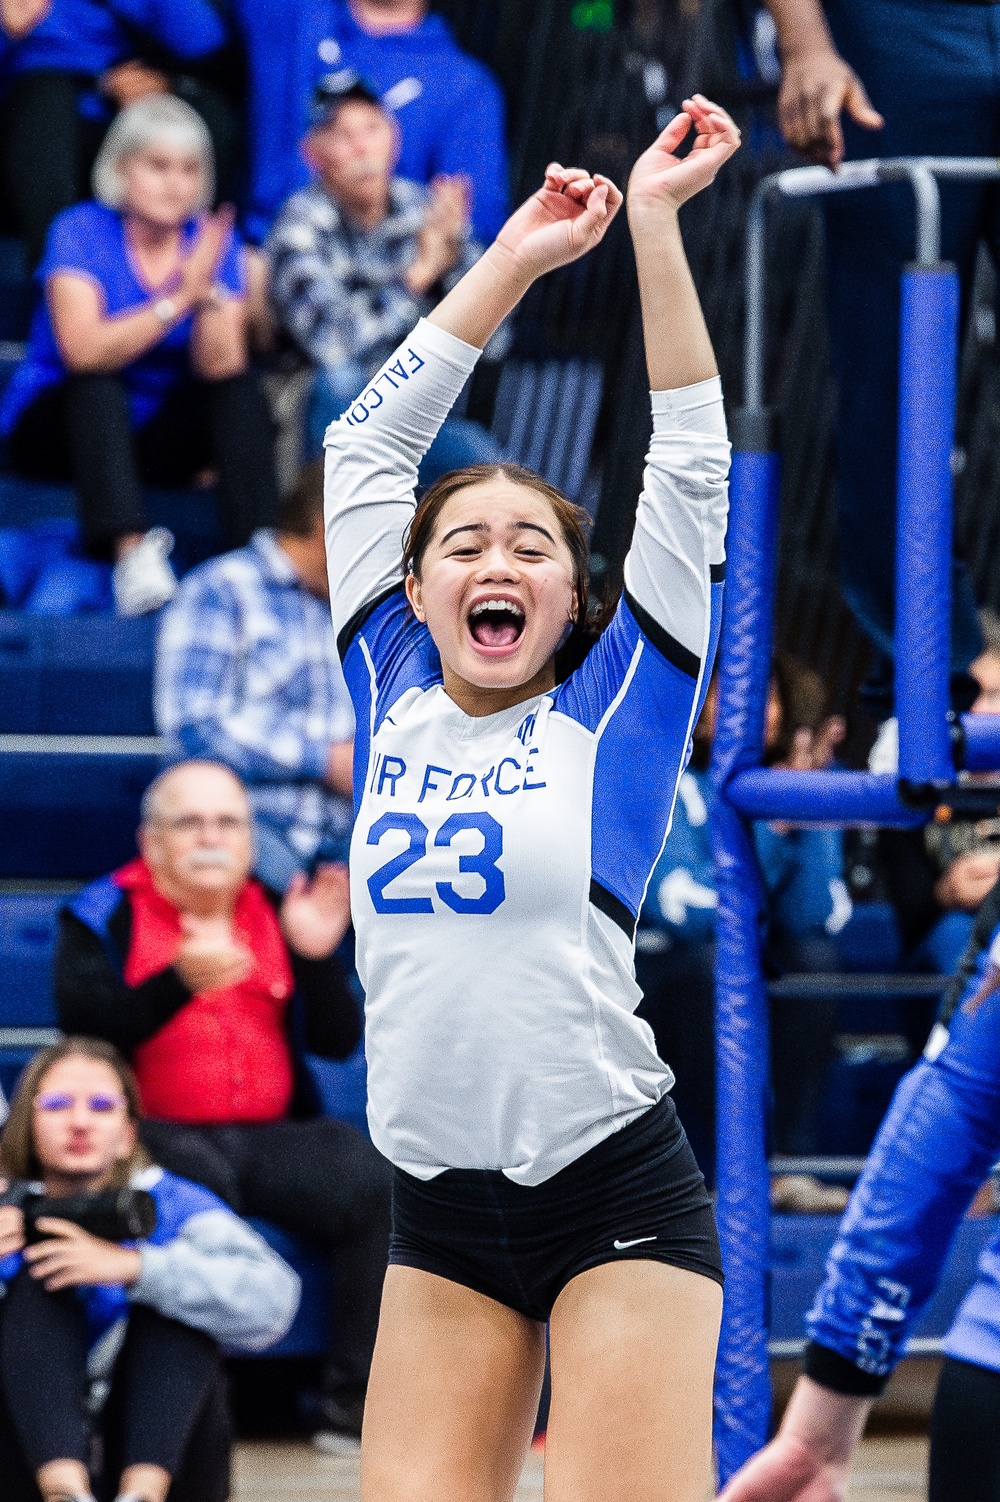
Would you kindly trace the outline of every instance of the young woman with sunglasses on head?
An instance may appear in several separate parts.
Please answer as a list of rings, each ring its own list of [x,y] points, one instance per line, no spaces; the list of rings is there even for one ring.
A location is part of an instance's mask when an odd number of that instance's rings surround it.
[[[156,1226],[146,1240],[121,1244],[98,1238],[71,1221],[40,1216],[35,1223],[43,1238],[26,1244],[25,1214],[13,1204],[0,1205],[0,1494],[8,1502],[92,1502],[93,1496],[143,1502],[209,1502],[224,1502],[229,1494],[230,1434],[218,1341],[243,1352],[264,1349],[285,1334],[298,1305],[298,1277],[210,1191],[153,1167],[137,1139],[138,1092],[130,1070],[111,1044],[72,1037],[36,1055],[21,1076],[0,1141],[0,1172],[10,1181],[35,1181],[52,1198],[133,1187],[146,1189],[156,1204]],[[90,1474],[95,1430],[104,1456],[99,1476]]]
[[[740,141],[731,119],[698,95],[635,164],[627,205],[639,276],[654,429],[621,602],[599,637],[587,612],[587,549],[580,512],[536,475],[514,467],[479,467],[443,477],[413,509],[418,466],[490,337],[537,277],[584,254],[600,241],[623,197],[608,179],[552,164],[542,187],[509,219],[492,247],[401,347],[326,437],[328,550],[332,605],[357,719],[352,905],[366,1005],[372,1140],[395,1164],[393,1239],[362,1439],[364,1502],[499,1502],[512,1498],[535,1421],[549,1323],[552,1383],[544,1484],[548,1502],[702,1502],[711,1488],[711,1385],[721,1306],[719,1249],[708,1195],[669,1098],[672,1076],[634,1012],[633,934],[645,886],[662,844],[715,650],[723,568],[729,453],[716,364],[678,232],[678,207],[710,182]],[[693,150],[675,155],[694,126]]]

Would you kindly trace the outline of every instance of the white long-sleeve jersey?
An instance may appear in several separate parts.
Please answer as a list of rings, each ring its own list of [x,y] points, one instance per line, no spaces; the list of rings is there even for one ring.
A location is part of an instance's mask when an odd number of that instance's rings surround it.
[[[333,616],[357,720],[351,886],[359,974],[365,988],[370,1127],[374,1143],[394,1164],[424,1180],[450,1167],[501,1170],[516,1183],[539,1184],[656,1102],[673,1082],[647,1024],[636,1018],[633,946],[636,915],[667,833],[677,786],[714,655],[721,604],[729,454],[718,379],[652,397],[654,430],[622,597],[613,620],[580,668],[556,689],[492,716],[469,717],[444,692],[438,651],[405,600],[401,568],[402,536],[413,514],[417,467],[476,362],[478,350],[422,321],[344,417],[326,432],[326,532]]]

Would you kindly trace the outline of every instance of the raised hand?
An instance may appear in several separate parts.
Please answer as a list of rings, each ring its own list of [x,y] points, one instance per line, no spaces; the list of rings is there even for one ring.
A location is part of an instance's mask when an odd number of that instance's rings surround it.
[[[544,184],[506,222],[497,238],[497,244],[509,251],[532,278],[579,258],[599,243],[622,203],[622,194],[611,180],[599,174],[590,175],[582,168],[566,168],[552,162],[546,170]]]
[[[342,940],[350,922],[350,894],[348,868],[342,864],[326,864],[319,866],[311,883],[302,872],[295,875],[288,888],[279,913],[282,929],[291,950],[304,958],[323,959],[330,955]]]
[[[628,205],[630,217],[646,209],[667,207],[674,210],[712,182],[720,168],[740,146],[740,132],[728,114],[700,94],[684,101],[683,109],[666,127],[654,143],[640,156],[632,170],[628,186]],[[695,139],[689,154],[682,159],[675,154],[694,127]]]

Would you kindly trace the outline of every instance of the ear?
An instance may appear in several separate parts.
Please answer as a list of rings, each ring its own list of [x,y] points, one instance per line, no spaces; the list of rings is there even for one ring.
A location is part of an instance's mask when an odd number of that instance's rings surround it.
[[[422,604],[422,595],[420,581],[414,573],[408,573],[405,580],[405,591],[409,602],[418,620],[423,623],[426,619]]]
[[[311,129],[301,141],[300,146],[301,155],[307,166],[313,172],[317,172],[320,170],[313,147],[313,132]]]

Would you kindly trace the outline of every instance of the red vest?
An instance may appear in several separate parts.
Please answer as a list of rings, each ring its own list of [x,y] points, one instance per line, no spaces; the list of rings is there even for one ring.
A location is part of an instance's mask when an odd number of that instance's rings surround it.
[[[249,880],[238,897],[233,924],[235,937],[254,954],[255,966],[248,978],[237,985],[196,994],[157,1032],[134,1050],[132,1059],[146,1114],[157,1119],[188,1124],[270,1123],[288,1112],[294,1087],[292,1062],[284,1018],[293,990],[293,978],[287,948],[275,913],[258,883]],[[151,872],[140,858],[115,873],[114,880],[128,895],[132,914],[131,942],[123,976],[127,985],[135,987],[172,964],[181,936],[179,911],[153,887]]]

